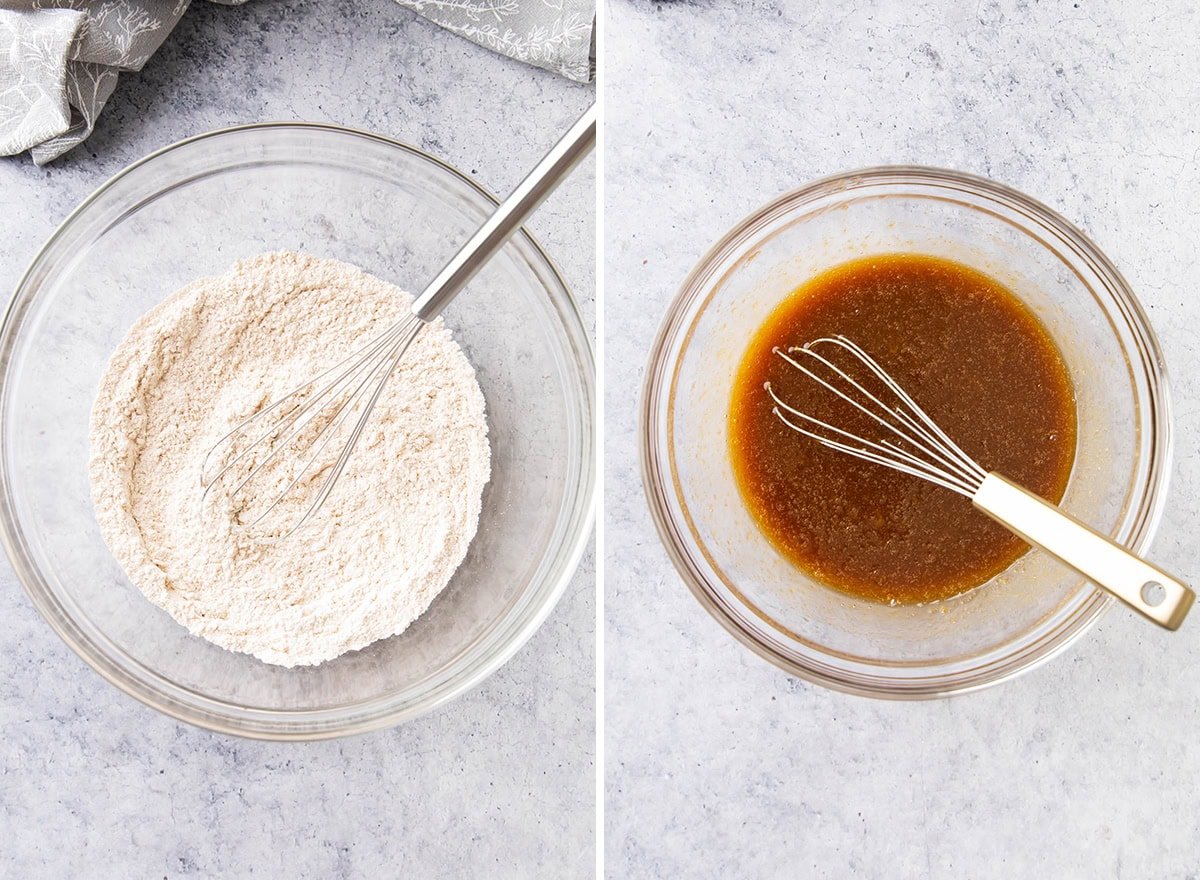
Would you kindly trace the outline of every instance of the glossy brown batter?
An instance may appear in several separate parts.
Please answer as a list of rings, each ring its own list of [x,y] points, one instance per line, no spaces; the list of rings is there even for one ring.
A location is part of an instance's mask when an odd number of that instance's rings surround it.
[[[1045,328],[1026,306],[996,281],[964,265],[923,255],[887,253],[835,267],[801,287],[769,316],[749,345],[736,375],[729,417],[730,453],[740,492],[760,528],[787,558],[822,582],[857,596],[885,603],[917,603],[946,598],[982,584],[1021,557],[1028,545],[972,507],[968,499],[922,480],[828,449],[788,428],[773,415],[766,380],[788,404],[846,429],[877,436],[880,431],[771,351],[841,333],[865,349],[962,448],[987,470],[995,470],[1057,504],[1065,490],[1075,455],[1076,419],[1073,389],[1064,362]]]

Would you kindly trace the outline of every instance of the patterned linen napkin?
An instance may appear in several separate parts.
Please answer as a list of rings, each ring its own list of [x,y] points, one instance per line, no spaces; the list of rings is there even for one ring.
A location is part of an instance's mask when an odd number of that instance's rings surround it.
[[[520,61],[556,72],[576,81],[589,82],[594,76],[594,40],[595,0],[395,0],[400,4],[481,45]]]
[[[91,133],[98,115],[115,88],[119,72],[140,70],[169,34],[188,7],[190,0],[0,0],[0,155],[13,155],[29,149],[36,164],[43,165],[75,147]],[[510,57],[585,82],[594,77],[594,0],[395,0],[400,4],[479,44]],[[235,6],[247,0],[212,0]]]

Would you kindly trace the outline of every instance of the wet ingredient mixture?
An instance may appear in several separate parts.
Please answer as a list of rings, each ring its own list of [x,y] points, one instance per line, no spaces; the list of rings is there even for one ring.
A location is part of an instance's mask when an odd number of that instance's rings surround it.
[[[1029,546],[971,506],[969,499],[924,481],[826,448],[788,428],[774,416],[766,381],[792,406],[847,430],[874,435],[864,418],[771,352],[773,348],[795,346],[823,336],[844,335],[869,352],[959,445],[987,470],[999,472],[1057,504],[1065,490],[1075,455],[1076,417],[1072,385],[1062,357],[1043,325],[1022,302],[996,281],[964,265],[922,254],[887,254],[852,261],[825,272],[798,289],[769,316],[750,343],[735,378],[728,425],[732,466],[744,500],[760,528],[783,555],[821,582],[861,598],[891,604],[923,603],[951,597],[984,583],[1016,561]]]

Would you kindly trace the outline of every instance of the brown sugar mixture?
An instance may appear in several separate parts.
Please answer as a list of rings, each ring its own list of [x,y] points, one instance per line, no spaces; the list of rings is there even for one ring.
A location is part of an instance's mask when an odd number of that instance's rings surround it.
[[[862,416],[771,352],[838,333],[857,343],[894,377],[907,392],[984,470],[997,471],[1056,504],[1065,491],[1076,450],[1076,418],[1073,388],[1061,355],[1041,322],[1011,292],[987,276],[958,263],[922,255],[894,253],[855,260],[825,272],[798,289],[770,315],[751,341],[736,375],[729,416],[730,453],[737,484],[758,526],[783,555],[821,582],[859,597],[886,603],[922,603],[947,598],[980,585],[1009,566],[1029,548],[1022,541],[972,507],[967,498],[917,478],[827,448],[785,426],[773,413],[773,401],[763,386],[768,380],[782,400],[802,411],[868,437],[879,435]]]

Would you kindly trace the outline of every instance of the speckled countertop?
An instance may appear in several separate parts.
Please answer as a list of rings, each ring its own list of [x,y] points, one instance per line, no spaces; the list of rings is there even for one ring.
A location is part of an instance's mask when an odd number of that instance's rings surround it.
[[[607,2],[606,305],[606,858],[610,877],[999,878],[1186,878],[1200,873],[1200,736],[1200,619],[1172,636],[1115,609],[1067,654],[1012,683],[945,702],[893,704],[840,695],[791,678],[736,644],[695,602],[672,569],[650,525],[636,464],[635,407],[647,351],[663,310],[692,264],[720,234],[765,200],[818,175],[880,163],[912,162],[954,167],[991,176],[1047,202],[1083,227],[1120,267],[1145,304],[1165,350],[1175,399],[1176,459],[1166,515],[1153,546],[1155,559],[1194,583],[1200,579],[1198,439],[1200,435],[1200,269],[1196,230],[1200,223],[1200,70],[1192,42],[1197,12],[1185,3],[1064,2],[778,3],[654,3]]]
[[[594,864],[594,568],[590,553],[555,612],[517,656],[484,684],[437,712],[393,730],[335,742],[287,745],[230,739],[175,723],[116,691],[83,664],[36,614],[5,561],[0,563],[0,840],[0,876],[16,878],[107,877],[584,877]],[[389,134],[448,159],[496,193],[508,190],[593,98],[594,90],[489,53],[384,0],[253,3],[237,8],[197,2],[140,75],[123,77],[91,140],[59,161],[39,170],[25,157],[0,161],[0,288],[11,290],[36,249],[79,200],[124,165],[179,138],[230,124],[283,119],[330,121]],[[594,176],[590,161],[554,195],[530,225],[561,267],[593,320]]]

